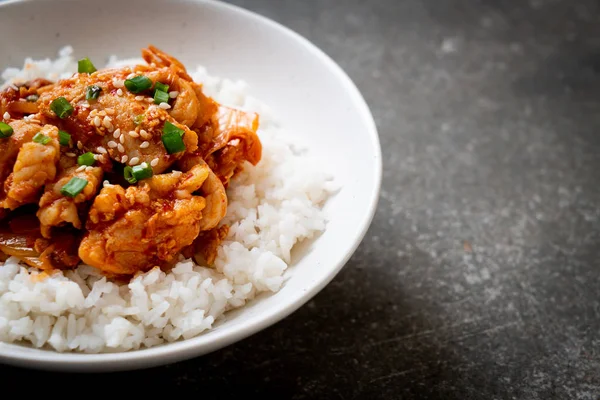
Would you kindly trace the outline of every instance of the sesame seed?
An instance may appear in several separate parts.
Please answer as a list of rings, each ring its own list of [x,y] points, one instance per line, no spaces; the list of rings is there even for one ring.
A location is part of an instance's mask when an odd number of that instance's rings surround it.
[[[138,157],[134,157],[129,161],[129,165],[137,165],[139,163],[139,159]]]
[[[145,141],[141,143],[139,147],[143,149],[147,148],[148,146],[149,148],[149,142],[147,141]]]
[[[102,154],[106,154],[107,152],[107,151],[104,147],[100,146],[98,147],[96,148],[98,149],[96,149],[98,153]]]
[[[76,155],[77,154],[70,152],[65,153],[66,156],[71,157],[75,157]]]
[[[136,74],[132,72],[133,73],[131,73],[125,78],[130,79],[131,79],[135,77],[136,75]]]
[[[102,119],[101,121],[100,117],[96,116],[96,118],[95,116],[93,122],[95,126],[100,127],[102,123]]]
[[[120,143],[124,143],[125,139],[125,135],[120,135],[119,139]]]
[[[119,88],[117,91],[117,95],[119,96],[123,96],[123,92],[122,89]]]
[[[76,172],[81,172],[85,170],[86,166],[84,165],[81,166],[76,169]]]
[[[179,94],[179,92],[177,91],[173,91],[169,92],[169,97],[173,99],[177,97]]]
[[[85,168],[86,172],[90,172],[94,169],[93,168],[92,166],[88,166]]]
[[[166,110],[171,108],[171,106],[167,103],[165,102],[163,102],[159,104],[159,107],[162,109]]]
[[[81,141],[78,141],[77,144],[78,149],[82,149],[83,147],[83,145]]]
[[[103,126],[107,128],[112,125],[110,121],[109,117],[105,117],[102,122]]]
[[[144,168],[147,168],[148,166],[147,162],[143,162],[140,166]]]
[[[105,117],[107,115],[106,112],[107,111],[102,110],[98,112],[98,115],[101,116]]]
[[[115,130],[113,134],[113,137],[116,139],[118,139],[121,134],[120,130],[119,128]]]
[[[128,156],[127,155],[123,155],[121,159],[121,163],[126,163],[128,159]]]
[[[109,141],[107,144],[109,148],[115,148],[117,147],[117,143],[113,141]]]
[[[151,103],[154,101],[153,98],[146,98],[146,102]]]
[[[124,81],[120,80],[113,80],[113,84],[116,88],[120,88],[124,87]]]
[[[96,116],[98,111],[97,109],[93,109],[90,113],[90,117],[94,117]]]
[[[3,119],[5,120],[9,120],[11,117],[9,113],[7,112],[6,111],[3,115]]]
[[[124,146],[122,144],[118,144],[117,148],[120,153],[121,151],[121,153],[125,152]]]
[[[106,110],[105,110],[108,115],[114,115],[115,111],[113,108],[106,108]]]
[[[153,168],[154,167],[159,163],[159,159],[158,158],[154,158],[151,162],[150,164]]]
[[[136,132],[134,131],[130,131],[128,132],[129,136],[130,136],[134,138],[140,137],[138,136],[140,135]]]
[[[104,180],[103,182],[103,186],[106,187],[110,187],[112,186],[108,180]]]
[[[138,95],[139,96],[135,96],[135,100],[138,101],[142,101],[144,100],[144,96]]]
[[[140,135],[143,139],[147,140],[151,138],[152,136],[146,131],[142,129],[141,131],[140,129]]]

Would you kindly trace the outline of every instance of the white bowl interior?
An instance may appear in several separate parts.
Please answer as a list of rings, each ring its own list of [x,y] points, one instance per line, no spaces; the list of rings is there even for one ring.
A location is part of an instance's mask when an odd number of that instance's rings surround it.
[[[177,57],[188,66],[204,64],[212,75],[246,80],[250,87],[249,92],[269,105],[287,130],[309,144],[311,151],[344,187],[326,206],[329,223],[326,231],[302,250],[302,258],[296,253],[291,277],[277,294],[259,299],[231,315],[215,329],[191,340],[122,354],[87,355],[83,354],[62,354],[10,344],[0,344],[0,361],[43,368],[106,370],[146,367],[200,355],[217,349],[253,333],[281,319],[302,305],[332,279],[356,248],[370,224],[377,201],[381,176],[381,155],[376,129],[369,111],[358,91],[342,71],[326,56],[306,41],[283,27],[256,15],[222,3],[178,0],[174,1],[146,0],[142,3],[122,0],[104,0],[100,2],[60,0],[46,1],[40,0],[0,5],[0,46],[3,56],[0,67],[21,66],[25,58],[55,57],[59,48],[68,44],[74,47],[76,57],[85,56],[104,62],[111,53],[123,57],[139,57],[141,48],[153,44]]]

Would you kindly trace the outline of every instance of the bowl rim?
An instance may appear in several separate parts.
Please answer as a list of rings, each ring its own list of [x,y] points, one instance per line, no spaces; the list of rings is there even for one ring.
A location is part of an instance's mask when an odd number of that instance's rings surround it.
[[[343,69],[328,55],[305,37],[280,23],[258,13],[239,6],[215,0],[182,0],[191,3],[196,3],[228,12],[232,12],[270,27],[291,39],[297,41],[339,78],[342,85],[355,105],[367,128],[367,133],[375,152],[373,156],[374,166],[373,175],[374,189],[370,195],[368,207],[364,212],[359,224],[359,233],[347,247],[346,252],[320,281],[315,281],[312,286],[303,292],[286,298],[275,306],[264,312],[251,317],[245,325],[233,331],[215,332],[211,341],[203,340],[203,335],[154,347],[122,352],[93,354],[83,353],[63,353],[50,350],[32,348],[30,352],[14,352],[9,347],[18,345],[0,342],[0,362],[33,369],[69,371],[76,372],[117,371],[143,369],[185,360],[193,358],[216,351],[253,335],[280,321],[295,312],[323,289],[339,272],[345,265],[363,240],[373,220],[379,202],[382,179],[382,154],[377,127],[368,104],[355,84]],[[0,9],[23,3],[32,3],[45,0],[8,0],[0,4]]]

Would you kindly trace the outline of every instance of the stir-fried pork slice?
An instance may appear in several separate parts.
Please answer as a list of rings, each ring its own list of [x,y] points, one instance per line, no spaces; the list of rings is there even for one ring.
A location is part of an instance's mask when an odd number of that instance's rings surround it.
[[[36,203],[44,185],[55,179],[57,168],[57,163],[59,159],[60,151],[58,140],[58,129],[50,125],[45,125],[39,132],[47,142],[37,142],[31,141],[23,144],[18,153],[16,161],[14,165],[13,170],[4,183],[4,188],[6,195],[3,206],[5,208],[14,209],[24,204],[32,203]]]
[[[25,142],[30,142],[35,134],[41,130],[42,126],[36,123],[32,123],[21,120],[14,120],[9,122],[9,124],[13,130],[12,136],[0,140],[0,180],[4,181],[12,171],[19,150]]]
[[[155,266],[167,266],[177,261],[177,257],[181,250],[190,245],[199,234],[202,221],[202,213],[206,206],[206,198],[192,194],[201,188],[209,175],[209,169],[204,165],[198,165],[186,172],[177,171],[152,177],[126,189],[118,185],[105,186],[96,198],[90,210],[86,227],[89,231],[82,241],[79,251],[79,256],[84,262],[110,274],[123,275],[130,275],[140,271],[145,271]]]
[[[82,168],[76,164],[75,159],[67,156],[62,156],[60,161],[61,169],[54,181],[46,185],[44,193],[39,202],[39,209],[37,213],[41,226],[41,232],[44,237],[49,238],[52,236],[51,228],[69,224],[78,229],[83,229],[80,217],[80,213],[87,204],[84,203],[94,198],[102,182],[103,172],[101,167],[92,166]],[[70,197],[62,194],[61,190],[73,177],[78,177],[87,181],[87,184],[81,192],[74,197]]]

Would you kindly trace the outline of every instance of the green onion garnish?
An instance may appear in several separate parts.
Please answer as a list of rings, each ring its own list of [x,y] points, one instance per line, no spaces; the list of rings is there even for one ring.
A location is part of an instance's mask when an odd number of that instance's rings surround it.
[[[155,91],[161,91],[167,93],[168,93],[169,89],[169,85],[164,84],[160,82],[156,82],[155,85]]]
[[[129,183],[133,184],[137,182],[137,180],[133,175],[133,168],[130,166],[126,166],[124,169],[124,177]]]
[[[51,138],[45,135],[40,132],[39,132],[34,135],[32,141],[43,145],[47,145],[51,140]]]
[[[143,122],[144,118],[144,114],[139,114],[141,115],[137,115],[134,119],[134,123],[137,125],[139,125]]]
[[[78,157],[77,162],[79,165],[92,166],[95,162],[94,154],[90,152],[88,152],[83,154]]]
[[[86,100],[94,100],[98,98],[102,90],[99,86],[95,85],[91,85],[86,88]]]
[[[164,92],[165,91],[156,90],[154,94],[154,103],[157,104],[164,103],[162,102],[168,103],[169,99],[169,97],[168,93]]]
[[[186,148],[182,138],[184,131],[168,121],[166,121],[163,127],[163,131],[162,140],[165,148],[169,154],[177,153],[185,150]]]
[[[39,98],[39,96],[35,94],[34,94],[27,96],[26,99],[28,102],[36,102]]]
[[[63,195],[71,197],[75,197],[88,185],[88,180],[77,177],[73,177],[69,182],[62,187],[60,191]]]
[[[152,81],[148,77],[141,75],[125,80],[124,84],[127,89],[131,92],[136,94],[144,91],[152,87]]]
[[[63,119],[71,115],[74,110],[71,104],[63,97],[59,97],[51,102],[50,107],[53,112],[60,118]]]
[[[0,122],[0,138],[7,138],[11,136],[12,136],[13,132],[14,132],[12,127],[8,124],[3,122]]]
[[[60,131],[58,132],[59,140],[59,144],[63,146],[68,146],[70,145],[71,135],[68,133],[64,131]]]
[[[85,57],[85,58],[79,60],[78,63],[78,72],[81,73],[86,73],[91,74],[97,70],[93,64],[89,59],[89,58]]]
[[[137,165],[132,168],[133,177],[138,181],[145,179],[151,178],[153,175],[153,171],[151,167],[146,163],[144,162],[143,164]]]
[[[141,180],[151,178],[153,175],[153,170],[147,163],[143,163],[132,167],[128,166],[124,168],[124,177],[129,183],[133,184]]]

